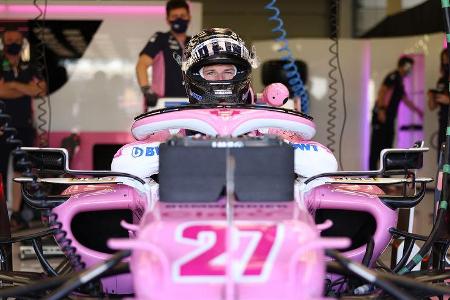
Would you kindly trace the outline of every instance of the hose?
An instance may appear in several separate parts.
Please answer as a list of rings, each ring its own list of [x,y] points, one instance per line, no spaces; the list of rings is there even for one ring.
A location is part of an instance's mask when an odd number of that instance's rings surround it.
[[[366,247],[366,251],[362,260],[362,264],[367,267],[369,267],[373,256],[374,246],[375,248],[375,242],[373,236],[369,239],[369,240]]]
[[[45,257],[43,253],[42,243],[41,242],[40,238],[36,239],[32,239],[32,245],[38,260],[46,274],[50,276],[55,276],[59,275],[55,269],[53,268]]]
[[[329,107],[327,126],[326,132],[328,133],[327,138],[328,142],[327,146],[334,154],[335,136],[336,136],[335,129],[336,126],[335,121],[337,118],[336,114],[337,108],[337,97],[338,91],[337,86],[338,80],[336,77],[336,72],[338,72],[341,83],[342,96],[343,100],[343,121],[341,131],[339,137],[339,148],[338,152],[339,156],[339,163],[341,170],[343,170],[342,157],[342,142],[346,123],[347,115],[346,101],[345,84],[341,68],[339,53],[339,40],[338,42],[339,28],[338,15],[340,4],[340,0],[332,0],[330,8],[330,23],[331,27],[330,38],[332,42],[329,48],[329,50],[331,57],[328,63],[330,67],[330,71],[328,72],[329,82],[328,87],[330,91],[328,109]]]
[[[67,236],[67,232],[62,229],[62,223],[58,221],[57,214],[51,212],[47,215],[48,217],[49,227],[55,229],[54,237],[61,249],[65,254],[72,267],[77,271],[85,268],[85,263],[81,259],[80,255],[76,253],[76,248],[71,245],[72,241]]]
[[[403,255],[399,262],[397,264],[392,271],[395,273],[396,273],[407,263],[408,259],[410,256],[414,246],[414,240],[410,238],[406,238],[404,241],[404,244]]]
[[[434,243],[439,237],[439,234],[442,230],[445,224],[445,218],[447,211],[447,201],[441,201],[436,220],[435,224],[434,224],[431,232],[427,239],[416,255],[401,269],[398,272],[398,274],[402,275],[409,272],[419,263],[420,263],[425,256],[430,250]]]
[[[38,280],[34,280],[30,283],[31,282],[24,281],[24,285],[22,285],[6,288],[0,288],[0,297],[16,297],[30,294],[48,290],[59,287],[76,276],[82,272],[79,272],[75,274],[69,274],[51,277],[46,278]],[[127,263],[122,263],[113,268],[107,272],[102,275],[105,277],[122,274],[129,273],[129,267]],[[24,299],[21,296],[20,299]]]
[[[54,300],[61,299],[76,289],[87,283],[100,277],[120,263],[126,257],[130,256],[131,252],[130,250],[125,250],[115,253],[111,258],[88,269],[82,272],[69,280],[62,286],[57,290],[52,293],[45,298],[45,300]]]
[[[406,276],[401,276],[387,272],[377,272],[372,270],[366,269],[372,272],[379,278],[383,280],[388,281],[397,285],[415,292],[420,291],[418,292],[427,293],[431,296],[446,295],[450,294],[450,288],[447,286],[441,286],[433,284],[427,283],[433,280],[444,280],[449,278],[448,274],[432,275],[431,280],[420,280]],[[353,272],[344,266],[339,262],[335,261],[327,262],[327,272],[336,274],[347,275]],[[343,257],[344,258],[348,260],[347,258]]]
[[[34,19],[37,31],[37,38],[38,42],[36,46],[37,51],[36,60],[36,67],[38,74],[43,75],[47,84],[47,91],[49,82],[49,77],[47,68],[46,49],[46,39],[45,24],[47,8],[47,0],[44,0],[44,6],[42,10],[37,0],[33,0],[33,4],[37,9],[39,14]],[[38,111],[37,118],[38,122],[37,126],[38,142],[39,147],[49,147],[51,124],[51,107],[50,98],[45,92],[44,95],[37,95],[34,99],[38,101],[37,109]],[[46,109],[46,105],[48,106],[48,110]],[[49,116],[47,121],[47,115]]]
[[[281,59],[286,63],[282,66],[286,73],[290,87],[293,92],[294,96],[300,98],[301,107],[301,111],[308,114],[309,108],[309,97],[299,73],[297,66],[295,63],[295,59],[289,47],[287,37],[286,39],[287,33],[284,27],[284,23],[280,16],[280,10],[275,6],[276,0],[273,0],[263,8],[271,10],[275,13],[267,20],[271,21],[275,21],[278,25],[271,31],[280,34],[275,40],[277,42],[281,42],[283,45],[278,51],[286,54]]]
[[[328,249],[326,251],[326,255],[334,259],[343,267],[351,273],[362,279],[367,282],[375,285],[382,289],[397,299],[404,300],[410,300],[415,299],[409,295],[405,292],[397,287],[389,281],[385,279],[380,276],[375,272],[364,266],[356,263],[350,260],[338,252],[337,251]]]

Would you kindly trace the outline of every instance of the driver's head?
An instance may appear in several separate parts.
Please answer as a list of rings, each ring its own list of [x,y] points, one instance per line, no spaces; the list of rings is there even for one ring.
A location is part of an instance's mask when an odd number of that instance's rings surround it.
[[[184,83],[189,99],[191,103],[251,103],[250,82],[251,71],[256,65],[256,58],[254,53],[249,51],[245,43],[236,33],[229,29],[225,28],[213,28],[204,30],[192,37],[186,47],[183,58],[182,67]]]
[[[208,81],[216,81],[231,80],[236,76],[237,72],[237,68],[235,65],[231,64],[219,64],[215,65],[208,65],[203,67],[199,70],[200,76],[204,79]]]

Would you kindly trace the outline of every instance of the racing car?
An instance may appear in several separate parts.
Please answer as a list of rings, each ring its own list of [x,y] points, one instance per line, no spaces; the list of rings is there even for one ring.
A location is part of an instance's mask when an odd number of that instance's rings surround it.
[[[32,173],[39,176],[17,178],[23,185],[23,193],[28,204],[45,212],[49,229],[26,237],[13,237],[10,241],[32,239],[39,259],[51,285],[34,284],[37,274],[27,274],[30,286],[11,287],[0,290],[0,295],[45,295],[50,299],[57,299],[75,290],[96,295],[134,295],[139,299],[175,299],[187,294],[202,299],[320,299],[325,295],[339,295],[349,289],[364,286],[367,279],[351,280],[335,270],[327,272],[326,249],[340,249],[330,253],[336,262],[358,263],[359,268],[373,267],[394,234],[403,235],[409,244],[420,237],[395,230],[398,209],[417,205],[424,195],[426,183],[432,179],[411,177],[413,169],[420,167],[422,154],[426,149],[420,143],[409,149],[387,149],[382,153],[379,171],[338,172],[336,159],[326,147],[311,140],[316,130],[312,118],[301,113],[271,106],[232,104],[212,104],[175,107],[153,111],[137,117],[132,127],[132,133],[137,141],[123,146],[113,158],[110,171],[70,170],[67,150],[55,148],[22,148],[32,163]],[[58,268],[52,268],[40,250],[39,237],[52,234],[67,258]],[[418,186],[414,195],[386,195],[382,188],[387,185]],[[43,194],[43,187],[65,187],[61,193],[54,195]],[[427,286],[434,294],[448,293],[448,288]],[[127,256],[130,270],[116,267]],[[14,282],[18,278],[5,270],[6,279]],[[403,259],[393,268],[397,270],[405,266],[407,260]],[[381,177],[392,174],[404,176],[391,178]],[[369,293],[381,293],[372,287]],[[72,278],[62,286],[62,279]],[[410,250],[406,249],[405,256],[410,257]]]
[[[423,152],[427,150],[420,141],[408,149],[385,149],[381,154],[379,171],[339,171],[336,159],[330,150],[313,140],[316,130],[312,116],[279,107],[287,101],[288,91],[280,85],[268,86],[262,95],[262,104],[256,104],[250,84],[251,69],[256,66],[255,56],[236,33],[228,29],[214,28],[200,32],[189,41],[181,67],[190,104],[151,111],[136,117],[131,129],[135,141],[124,146],[113,156],[110,171],[70,170],[67,150],[55,148],[20,148],[15,151],[25,175],[15,180],[21,183],[24,200],[31,206],[42,211],[48,229],[27,235],[1,239],[0,243],[5,245],[30,239],[44,273],[16,272],[2,265],[1,278],[5,284],[14,286],[0,289],[0,297],[16,297],[57,299],[80,294],[98,297],[132,296],[138,299],[179,299],[187,296],[199,299],[322,299],[326,297],[391,297],[399,299],[446,295],[450,293],[445,283],[449,275],[443,262],[450,241],[444,234],[447,211],[446,200],[439,201],[433,230],[427,238],[396,229],[398,208],[414,207],[423,199],[429,178],[418,178],[414,172],[422,166]],[[405,247],[402,258],[390,267],[380,265],[379,257],[393,236],[403,238]],[[67,258],[55,268],[51,265],[43,253],[41,239],[45,236],[52,236]],[[225,78],[209,80],[202,68],[229,65]],[[412,269],[422,262],[433,247],[432,265],[423,272],[415,273]],[[414,243],[419,240],[426,241],[418,253],[409,261]],[[385,186],[402,186],[401,194],[388,194]],[[4,251],[0,248],[1,257],[7,258]]]

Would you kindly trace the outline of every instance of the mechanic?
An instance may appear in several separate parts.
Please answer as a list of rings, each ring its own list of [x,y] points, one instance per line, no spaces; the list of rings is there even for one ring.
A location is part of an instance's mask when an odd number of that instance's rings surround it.
[[[408,108],[423,118],[423,112],[417,107],[414,104],[406,94],[403,82],[403,78],[411,73],[414,62],[412,58],[404,56],[398,60],[397,69],[386,76],[379,90],[376,102],[372,112],[372,130],[370,151],[369,166],[371,170],[376,170],[381,150],[388,148],[392,148],[395,135],[395,123],[398,112],[400,101],[404,102]]]
[[[242,39],[234,32],[230,29],[226,28],[212,28],[204,30],[193,37],[186,46],[184,53],[182,67],[186,91],[189,98],[190,103],[218,103],[222,102],[231,103],[252,103],[253,99],[253,95],[251,89],[251,73],[252,69],[257,67],[256,57],[254,52],[249,50]]]
[[[439,78],[435,89],[428,91],[428,106],[430,110],[434,110],[439,107],[438,118],[439,125],[438,136],[438,159],[441,145],[445,142],[447,122],[448,110],[450,102],[449,91],[449,82],[448,82],[450,74],[449,69],[449,60],[447,50],[443,49],[440,55],[440,69],[441,77]]]
[[[0,57],[0,98],[5,104],[5,113],[11,116],[11,126],[16,128],[18,132],[16,137],[22,141],[24,146],[33,146],[35,138],[35,131],[33,123],[32,98],[45,95],[47,88],[46,83],[31,62],[26,62],[21,59],[21,52],[23,47],[24,37],[20,31],[12,27],[6,28],[2,37],[3,53]],[[22,205],[20,189],[19,184],[14,184],[11,221],[12,227],[21,227],[24,225],[19,213]],[[12,149],[5,144],[0,146],[0,169],[3,179],[4,187],[6,187],[7,172],[10,153]]]
[[[191,18],[188,4],[183,0],[169,0],[166,6],[166,18],[167,22],[170,26],[171,30],[165,33],[157,32],[152,36],[140,54],[136,67],[137,80],[143,94],[145,102],[145,108],[156,106],[159,97],[186,97],[185,90],[182,83],[182,76],[179,63],[176,59],[182,57],[183,50],[190,37],[186,35],[187,28]],[[152,84],[150,87],[147,71],[150,66],[152,66]]]

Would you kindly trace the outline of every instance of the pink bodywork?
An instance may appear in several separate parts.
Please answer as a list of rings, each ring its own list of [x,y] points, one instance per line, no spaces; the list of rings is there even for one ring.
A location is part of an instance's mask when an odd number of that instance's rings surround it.
[[[89,266],[111,256],[88,249],[73,238],[70,227],[73,216],[79,212],[128,208],[134,212],[133,224],[140,224],[136,239],[110,241],[113,248],[130,248],[135,250],[130,262],[133,276],[134,291],[130,276],[114,277],[103,281],[105,291],[112,293],[135,293],[139,299],[178,299],[187,297],[203,299],[319,299],[322,293],[325,274],[325,259],[322,250],[327,247],[345,248],[348,244],[341,239],[321,239],[311,216],[301,204],[293,201],[285,203],[243,203],[235,202],[227,207],[224,199],[208,204],[169,204],[158,202],[152,210],[146,204],[152,201],[135,189],[124,185],[105,186],[74,186],[65,192],[72,195],[69,200],[54,210],[82,260]],[[276,128],[282,132],[295,131],[295,142],[311,139],[315,132],[314,122],[296,115],[260,109],[225,109],[195,109],[156,114],[138,120],[133,124],[132,133],[136,139],[141,141],[155,138],[154,133],[175,129],[184,128],[219,136],[237,136],[262,128]],[[321,185],[305,193],[303,199],[309,207],[363,211],[372,214],[377,224],[373,262],[387,245],[390,239],[389,228],[396,225],[397,212],[384,205],[377,196],[383,192],[375,186],[353,185]],[[344,253],[349,257],[361,261],[365,251],[365,246]],[[145,210],[144,219],[140,218]]]
[[[71,240],[74,247],[87,267],[91,266],[110,257],[110,254],[100,252],[87,248],[74,238],[71,228],[71,223],[74,216],[79,213],[92,211],[107,210],[130,209],[133,213],[133,223],[139,223],[146,208],[147,204],[146,196],[135,189],[125,185],[74,185],[64,192],[72,195],[68,201],[53,209],[53,213],[57,214],[57,219],[62,225],[61,229],[67,232],[67,238]],[[115,294],[127,294],[132,293],[133,289],[131,275],[127,274],[102,280],[105,291]]]
[[[382,252],[387,246],[391,238],[389,233],[389,229],[396,226],[397,222],[397,211],[391,209],[382,203],[377,195],[384,194],[377,186],[367,185],[334,185],[328,184],[317,187],[305,195],[306,201],[312,207],[319,209],[327,209],[346,210],[366,212],[370,213],[374,218],[376,222],[376,229],[374,235],[374,239],[375,243],[371,265],[373,265]],[[354,260],[361,262],[366,251],[366,244],[358,248],[344,252],[346,256]]]
[[[237,109],[203,109],[181,110],[172,112],[153,115],[135,121],[132,127],[132,134],[138,140],[144,140],[148,138],[153,134],[162,130],[183,128],[201,132],[213,136],[237,136],[251,132],[259,128],[275,128],[293,131],[304,140],[309,140],[316,134],[315,126],[312,121],[297,115],[261,109]]]
[[[325,277],[325,261],[322,248],[338,248],[348,246],[349,241],[344,239],[322,239],[310,215],[295,202],[273,203],[244,203],[234,202],[228,207],[224,198],[215,203],[168,204],[160,202],[153,211],[147,212],[142,223],[136,240],[111,240],[109,245],[119,248],[130,248],[134,250],[130,265],[132,271],[137,299],[168,300],[182,299],[187,295],[194,299],[322,299],[323,281],[316,279]]]

